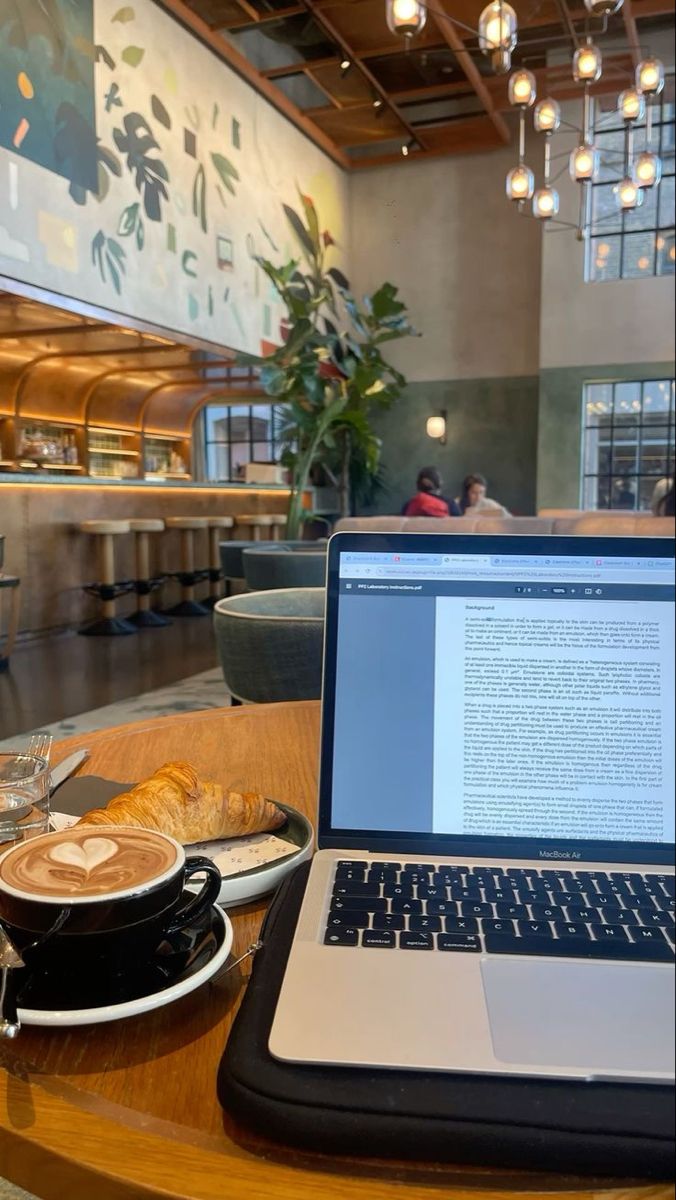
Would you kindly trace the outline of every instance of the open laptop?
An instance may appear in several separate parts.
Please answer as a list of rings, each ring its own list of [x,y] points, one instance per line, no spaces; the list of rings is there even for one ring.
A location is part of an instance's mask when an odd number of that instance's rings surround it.
[[[290,1062],[664,1083],[674,1078],[674,543],[668,539],[338,534],[329,547],[318,852],[314,859],[269,1041],[272,1055]]]

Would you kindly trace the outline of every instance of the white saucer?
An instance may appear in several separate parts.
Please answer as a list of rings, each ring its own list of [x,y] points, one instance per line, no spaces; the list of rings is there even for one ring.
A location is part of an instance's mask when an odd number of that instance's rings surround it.
[[[222,923],[222,942],[212,958],[197,972],[162,989],[128,1002],[78,1010],[36,1010],[19,1008],[18,1015],[22,1024],[28,1026],[39,1026],[48,1028],[93,1025],[116,1021],[143,1014],[169,1004],[191,993],[208,981],[218,972],[227,960],[232,946],[233,932],[230,920],[217,904],[212,910]]]

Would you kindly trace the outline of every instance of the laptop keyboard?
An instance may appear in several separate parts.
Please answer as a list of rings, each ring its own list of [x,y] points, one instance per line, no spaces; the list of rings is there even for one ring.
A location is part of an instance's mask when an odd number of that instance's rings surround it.
[[[324,942],[333,946],[471,953],[512,954],[636,961],[671,962],[674,958],[674,875],[662,874],[526,869],[496,866],[444,866],[384,861],[341,861],[337,863]]]

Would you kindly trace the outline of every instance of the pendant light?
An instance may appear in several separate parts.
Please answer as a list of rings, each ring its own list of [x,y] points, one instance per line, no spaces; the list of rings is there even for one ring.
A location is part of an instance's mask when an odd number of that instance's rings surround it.
[[[560,205],[560,199],[557,189],[550,185],[546,185],[536,191],[533,197],[533,215],[537,218],[543,220],[548,220],[554,217],[558,214]]]
[[[534,127],[537,132],[548,133],[554,133],[559,129],[561,121],[561,109],[559,103],[555,100],[551,98],[545,98],[536,105],[534,113]]]
[[[618,100],[618,110],[620,114],[625,122],[631,122],[640,121],[645,114],[645,101],[643,95],[635,88],[629,88],[620,93]]]
[[[590,83],[596,82],[602,75],[602,55],[600,49],[590,40],[576,50],[573,61],[573,77],[577,82]]]
[[[663,90],[665,83],[665,73],[663,63],[658,59],[651,56],[640,62],[636,69],[636,89],[645,95],[659,95]]]
[[[516,202],[524,201],[533,198],[535,182],[533,171],[524,164],[520,164],[508,172],[506,179],[506,192],[509,199]]]
[[[658,155],[649,151],[645,151],[638,155],[634,165],[634,178],[637,184],[642,188],[648,188],[659,184],[662,176],[662,161]]]
[[[623,0],[584,0],[585,6],[590,15],[596,17],[606,17],[612,15],[620,10],[623,4]]]
[[[508,86],[508,96],[510,104],[516,106],[531,107],[536,101],[536,79],[531,71],[524,69],[520,69],[511,75]]]
[[[569,171],[572,181],[581,182],[587,180],[594,180],[598,174],[600,163],[600,155],[595,146],[584,143],[577,147],[571,152],[569,164]]]
[[[511,55],[517,43],[518,24],[515,10],[503,0],[494,0],[481,13],[478,29],[480,50],[486,55],[490,56],[494,71],[499,74],[505,74],[511,67]]]
[[[629,211],[640,207],[643,202],[644,196],[642,191],[630,176],[626,176],[618,185],[615,190],[618,207],[622,210]]]
[[[417,0],[387,0],[386,7],[386,17],[388,26],[394,34],[410,39],[421,33],[427,23],[427,8]]]

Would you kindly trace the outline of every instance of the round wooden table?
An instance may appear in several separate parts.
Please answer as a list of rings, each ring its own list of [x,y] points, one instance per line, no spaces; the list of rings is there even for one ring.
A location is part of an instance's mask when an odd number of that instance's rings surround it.
[[[16,1042],[0,1043],[0,1174],[47,1200],[222,1200],[226,1197],[266,1200],[437,1200],[453,1196],[492,1197],[515,1190],[573,1195],[590,1200],[605,1188],[602,1181],[575,1179],[573,1161],[569,1178],[381,1162],[345,1161],[299,1154],[249,1137],[223,1116],[215,1091],[217,1067],[248,975],[248,963],[174,1004],[120,1023],[69,1030],[23,1029]],[[81,745],[93,751],[82,773],[122,780],[142,779],[168,760],[186,758],[202,773],[226,785],[244,784],[314,816],[319,736],[319,706],[315,702],[206,712],[150,721],[64,741],[54,749],[54,763]],[[257,933],[266,905],[261,903],[233,911],[236,955],[244,952]],[[668,1186],[607,1187],[614,1200],[665,1199],[673,1193]]]

